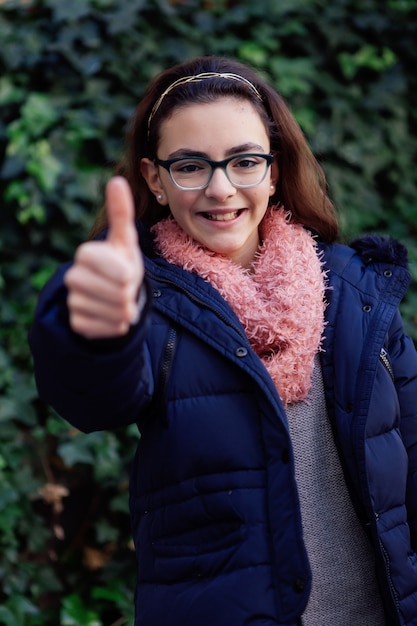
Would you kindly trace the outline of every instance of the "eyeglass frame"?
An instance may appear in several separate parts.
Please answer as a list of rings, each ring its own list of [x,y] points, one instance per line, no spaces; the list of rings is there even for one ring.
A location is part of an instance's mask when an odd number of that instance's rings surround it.
[[[212,160],[205,157],[191,155],[184,157],[178,157],[171,159],[163,160],[156,158],[153,160],[154,164],[159,165],[167,171],[172,181],[177,188],[186,191],[194,191],[206,189],[209,185],[214,174],[215,169],[219,168],[222,169],[228,181],[236,188],[245,189],[254,187],[262,183],[266,176],[269,168],[272,164],[274,160],[274,154],[248,153],[243,153],[231,156],[223,160],[219,161]],[[226,168],[229,162],[244,157],[261,157],[265,159],[266,165],[264,174],[260,181],[246,185],[237,184],[231,181]],[[195,187],[184,187],[178,184],[174,179],[170,169],[172,164],[181,161],[186,161],[191,160],[201,161],[208,164],[211,168],[211,172],[208,181],[204,185]]]

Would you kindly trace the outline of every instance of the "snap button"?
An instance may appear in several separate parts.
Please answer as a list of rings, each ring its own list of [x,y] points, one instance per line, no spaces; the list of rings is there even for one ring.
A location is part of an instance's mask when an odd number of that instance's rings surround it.
[[[302,578],[296,578],[294,581],[293,585],[295,592],[300,593],[304,590],[305,584]]]
[[[365,313],[369,313],[372,309],[371,305],[367,304],[363,306],[363,310]]]
[[[390,270],[385,270],[383,273],[384,277],[388,278],[392,277],[392,271]]]
[[[158,298],[162,295],[160,290],[158,289],[154,289],[153,292],[153,296],[156,298]]]
[[[248,354],[248,350],[245,347],[241,346],[242,347],[238,347],[235,352],[236,356],[240,357],[244,357]]]

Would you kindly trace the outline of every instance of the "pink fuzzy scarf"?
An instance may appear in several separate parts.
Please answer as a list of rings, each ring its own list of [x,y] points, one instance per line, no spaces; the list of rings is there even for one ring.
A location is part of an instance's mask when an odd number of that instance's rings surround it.
[[[153,227],[159,252],[168,262],[178,265],[191,272],[195,272],[212,284],[235,311],[243,326],[253,349],[259,355],[272,378],[285,405],[304,399],[310,390],[315,355],[320,348],[322,334],[324,326],[324,309],[325,273],[312,236],[300,225],[291,223],[289,214],[281,207],[268,209],[261,225],[260,232],[263,243],[258,250],[251,273],[227,258],[216,254],[191,239],[171,217],[158,223]]]

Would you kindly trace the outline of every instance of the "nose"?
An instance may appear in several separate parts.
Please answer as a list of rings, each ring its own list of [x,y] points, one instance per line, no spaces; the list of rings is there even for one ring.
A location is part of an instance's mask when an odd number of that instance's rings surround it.
[[[213,174],[208,186],[205,189],[205,196],[216,199],[218,201],[223,201],[232,196],[236,194],[236,187],[234,187],[227,177],[225,170],[220,167],[216,167],[213,172]]]

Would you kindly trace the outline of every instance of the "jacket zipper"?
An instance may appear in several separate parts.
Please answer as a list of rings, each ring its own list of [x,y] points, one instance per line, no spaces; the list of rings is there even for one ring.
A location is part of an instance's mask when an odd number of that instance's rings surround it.
[[[158,387],[158,406],[161,412],[161,416],[163,413],[165,416],[162,423],[165,428],[169,427],[166,411],[166,394],[168,383],[170,373],[175,353],[177,338],[177,331],[175,327],[171,326],[169,332],[159,376]]]
[[[400,613],[400,604],[398,594],[392,580],[390,564],[389,560],[389,556],[385,548],[380,540],[380,545],[382,553],[384,558],[387,577],[388,583],[391,590],[394,602],[398,616]]]
[[[162,361],[159,369],[152,401],[148,410],[143,418],[142,416],[140,428],[144,429],[144,425],[150,420],[159,415],[164,427],[168,427],[168,423],[166,415],[166,406],[165,408],[167,386],[172,365],[176,349],[177,341],[177,331],[174,326],[170,326],[167,340],[163,354]]]
[[[394,375],[392,367],[390,362],[388,358],[388,354],[387,351],[383,348],[381,348],[380,354],[379,356],[380,360],[389,374],[393,382],[394,382]]]
[[[164,413],[163,407],[166,396],[166,389],[168,382],[170,372],[174,357],[177,340],[177,331],[175,327],[171,326],[169,331],[162,362],[159,373],[158,382],[155,396],[157,400],[150,411],[150,415],[154,415],[157,412]],[[231,328],[235,330],[247,343],[247,337],[241,329],[233,324],[221,313],[215,308],[211,306],[193,294],[183,287],[168,279],[157,276],[148,270],[146,270],[146,275],[158,282],[162,282],[182,291],[185,294],[193,301],[211,311],[221,320]],[[163,422],[164,426],[168,428],[168,422],[166,416]]]
[[[158,386],[164,395],[165,394],[166,388],[167,383],[173,360],[176,346],[177,332],[174,327],[170,327],[167,342],[165,348],[163,359],[160,371],[160,378]]]

